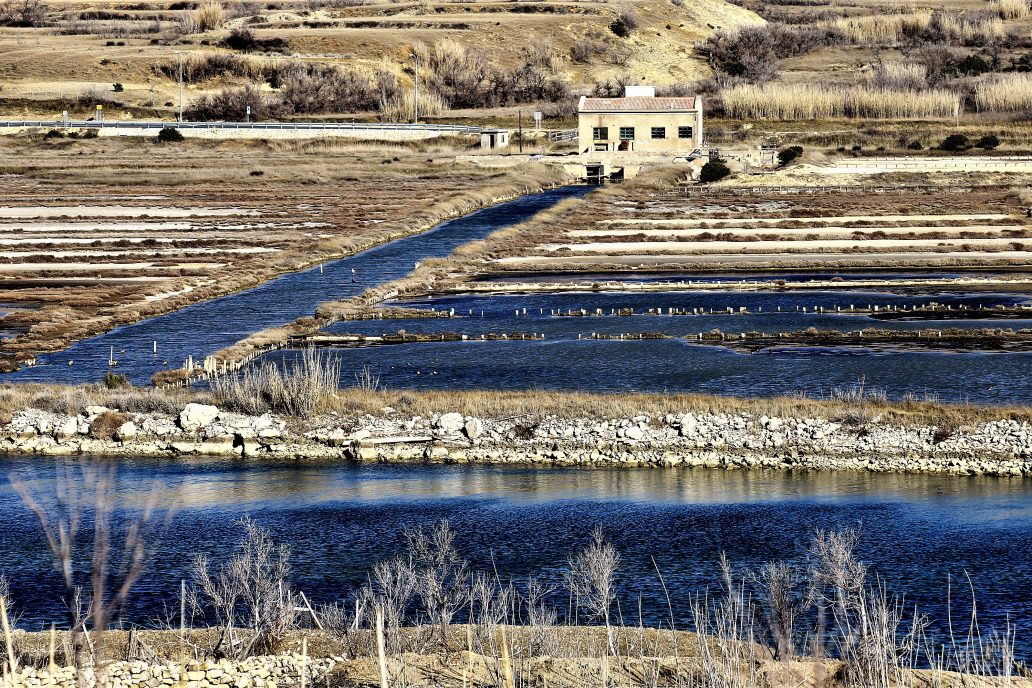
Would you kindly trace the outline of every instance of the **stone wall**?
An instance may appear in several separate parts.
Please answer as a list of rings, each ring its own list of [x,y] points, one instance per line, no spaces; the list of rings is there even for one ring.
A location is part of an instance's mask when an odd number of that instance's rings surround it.
[[[200,455],[330,461],[490,463],[533,463],[588,466],[689,466],[723,468],[789,468],[1032,476],[1032,425],[1004,419],[957,430],[926,426],[898,426],[872,420],[850,425],[821,418],[784,418],[738,414],[687,413],[614,419],[552,417],[489,419],[450,413],[428,417],[408,417],[385,408],[381,415],[346,418],[333,415],[292,421],[272,415],[247,416],[200,404],[188,404],[179,415],[123,413],[108,440],[97,436],[97,420],[110,409],[89,406],[77,417],[29,409],[20,412],[0,432],[0,452],[54,455],[90,454],[124,456],[155,456]]]
[[[83,669],[83,685],[110,688],[159,688],[163,686],[182,688],[278,688],[300,686],[303,672],[306,686],[315,686],[342,658],[315,659],[295,654],[282,655],[254,657],[239,661],[189,661],[184,664],[151,664],[141,661],[107,663],[98,670]],[[50,669],[22,668],[18,673],[17,686],[21,688],[79,688],[77,672],[71,667]]]

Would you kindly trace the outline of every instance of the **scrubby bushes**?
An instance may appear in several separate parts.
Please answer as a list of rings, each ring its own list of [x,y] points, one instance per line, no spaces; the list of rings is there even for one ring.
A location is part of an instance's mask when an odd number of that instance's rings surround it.
[[[39,27],[45,25],[48,8],[41,0],[4,0],[0,5],[0,26],[13,27]]]
[[[184,114],[188,119],[201,121],[220,120],[240,121],[244,120],[250,106],[251,117],[256,120],[267,118],[269,114],[269,106],[267,100],[258,88],[252,85],[247,85],[240,88],[224,90],[212,95],[205,95],[195,101],[185,110]]]
[[[975,144],[975,147],[988,151],[995,150],[1000,144],[1000,139],[995,135],[990,134],[982,136]]]
[[[420,77],[427,90],[436,92],[451,108],[480,108],[540,101],[557,102],[570,98],[570,85],[563,77],[549,74],[529,62],[510,68],[505,68],[490,62],[482,52],[470,49],[452,40],[442,40],[431,46],[419,43],[415,49],[421,69]]]
[[[720,159],[715,159],[709,161],[704,164],[700,172],[700,181],[704,183],[710,183],[718,181],[730,175],[731,171],[726,162]]]
[[[222,45],[230,49],[242,52],[274,52],[285,53],[289,51],[289,44],[284,38],[276,37],[263,39],[257,37],[249,28],[234,28],[226,38],[222,40]]]
[[[796,145],[784,148],[778,152],[777,156],[780,165],[783,166],[787,165],[800,157],[803,153],[803,147]]]
[[[715,73],[721,80],[736,79],[759,84],[768,82],[777,76],[781,59],[809,53],[820,46],[834,44],[839,39],[832,33],[808,29],[797,29],[775,24],[764,27],[747,27],[734,32],[718,32],[709,38],[703,48]]]
[[[165,143],[172,143],[185,141],[182,134],[178,129],[171,127],[163,127],[159,132],[157,136],[158,142]]]
[[[939,146],[941,150],[952,152],[958,152],[967,149],[969,141],[968,137],[962,134],[952,134],[947,136]]]
[[[570,47],[570,56],[573,61],[580,64],[590,64],[600,61],[619,66],[626,65],[632,52],[629,47],[598,31],[594,30],[587,32]]]
[[[629,9],[622,12],[610,25],[610,30],[617,36],[623,38],[629,37],[632,33],[640,27],[640,23],[636,15],[632,10]]]

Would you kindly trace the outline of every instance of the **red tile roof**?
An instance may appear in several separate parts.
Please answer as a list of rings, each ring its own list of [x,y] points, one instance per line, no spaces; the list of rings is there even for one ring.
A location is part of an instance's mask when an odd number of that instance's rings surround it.
[[[627,112],[659,112],[693,110],[697,109],[697,97],[636,97],[614,98],[589,98],[583,98],[580,111],[585,112],[610,112],[614,111]]]

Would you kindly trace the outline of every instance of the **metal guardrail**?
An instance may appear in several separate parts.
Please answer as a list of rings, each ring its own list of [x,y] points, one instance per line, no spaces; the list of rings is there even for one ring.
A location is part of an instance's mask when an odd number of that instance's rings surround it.
[[[0,127],[11,128],[65,128],[110,129],[120,128],[139,129],[154,129],[171,128],[189,130],[233,129],[238,130],[368,130],[391,131],[420,131],[463,134],[481,134],[483,127],[459,125],[368,123],[323,123],[249,122],[234,122],[120,121],[107,122],[99,121],[51,120],[0,120]]]

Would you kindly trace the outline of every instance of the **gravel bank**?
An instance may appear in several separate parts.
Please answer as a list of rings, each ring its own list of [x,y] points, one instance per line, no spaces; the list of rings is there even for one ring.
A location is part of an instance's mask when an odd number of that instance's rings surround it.
[[[881,422],[878,418],[837,423],[821,417],[780,418],[741,413],[686,413],[606,419],[523,416],[494,419],[447,413],[427,417],[403,415],[386,406],[379,414],[348,417],[333,414],[300,421],[272,415],[250,416],[228,412],[211,405],[189,403],[178,415],[124,412],[92,405],[75,417],[27,408],[14,414],[11,422],[0,430],[0,452],[11,454],[64,455],[89,454],[133,457],[232,456],[258,460],[528,464],[575,466],[688,466],[730,469],[760,467],[769,468],[1019,476],[1032,476],[1032,425],[1014,420],[989,421],[957,429],[923,425],[908,426]]]

